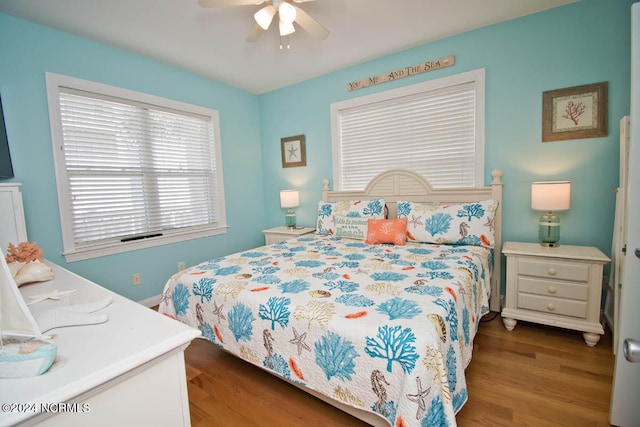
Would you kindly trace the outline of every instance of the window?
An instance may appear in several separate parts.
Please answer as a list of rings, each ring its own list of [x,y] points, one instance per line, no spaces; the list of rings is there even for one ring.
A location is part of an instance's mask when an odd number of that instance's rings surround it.
[[[362,190],[373,177],[389,168],[404,168],[414,170],[426,177],[435,188],[482,186],[484,177],[484,70],[482,69],[332,104],[331,108],[332,126],[334,186],[337,190]]]
[[[149,95],[63,76],[47,73],[46,77],[55,167],[65,255],[67,261],[75,261],[226,232],[226,222],[222,176],[218,115],[216,111]]]

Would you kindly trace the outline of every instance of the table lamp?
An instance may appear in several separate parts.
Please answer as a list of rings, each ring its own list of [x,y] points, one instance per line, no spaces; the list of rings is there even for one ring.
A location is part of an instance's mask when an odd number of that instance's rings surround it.
[[[299,192],[296,190],[281,190],[280,193],[280,198],[281,208],[287,209],[285,216],[286,222],[286,226],[291,229],[296,228],[296,215],[294,209],[299,206]]]
[[[570,208],[570,181],[547,181],[545,182],[533,182],[531,188],[531,209],[541,211],[548,211],[539,218],[539,238],[541,246],[554,247],[559,246],[560,230],[560,219],[552,212],[567,210]]]

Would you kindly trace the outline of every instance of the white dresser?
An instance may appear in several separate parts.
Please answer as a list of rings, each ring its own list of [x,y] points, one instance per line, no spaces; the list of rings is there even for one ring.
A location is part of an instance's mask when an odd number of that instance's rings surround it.
[[[110,295],[114,301],[98,313],[108,314],[109,319],[106,323],[53,329],[45,334],[54,335],[54,342],[57,346],[57,358],[48,372],[36,377],[12,379],[0,379],[0,402],[4,405],[0,417],[0,426],[14,425],[65,426],[190,426],[190,419],[183,351],[200,332],[97,285],[57,265],[51,264],[56,278],[50,281],[21,286],[20,291],[28,303],[28,295],[37,295],[52,291],[77,290],[64,301],[49,300],[30,306],[33,314],[67,303],[78,304],[99,301]],[[41,412],[42,404],[46,404],[44,409],[54,408],[54,412]],[[61,408],[72,410],[62,413]]]
[[[506,242],[501,250],[507,259],[506,274],[506,293],[505,306],[502,312],[503,321],[507,330],[514,330],[518,320],[527,321],[581,331],[587,345],[595,346],[604,332],[600,319],[600,311],[603,265],[611,260],[595,247],[561,245],[554,248],[544,247],[537,243]]]

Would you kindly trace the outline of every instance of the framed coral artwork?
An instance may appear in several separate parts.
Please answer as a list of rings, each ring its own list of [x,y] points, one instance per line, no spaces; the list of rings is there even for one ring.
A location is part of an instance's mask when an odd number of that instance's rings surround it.
[[[562,140],[590,138],[607,136],[608,132],[607,118],[608,114],[608,82],[601,82],[592,84],[547,91],[543,92],[542,141],[546,142]]]

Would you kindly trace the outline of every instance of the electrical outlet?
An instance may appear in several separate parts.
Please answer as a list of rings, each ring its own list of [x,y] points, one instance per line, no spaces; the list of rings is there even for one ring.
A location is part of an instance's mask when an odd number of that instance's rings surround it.
[[[181,271],[185,269],[185,262],[183,261],[179,262],[178,263],[178,270]]]
[[[135,273],[134,275],[133,273],[133,286],[140,285],[141,281],[141,277],[139,273]]]

